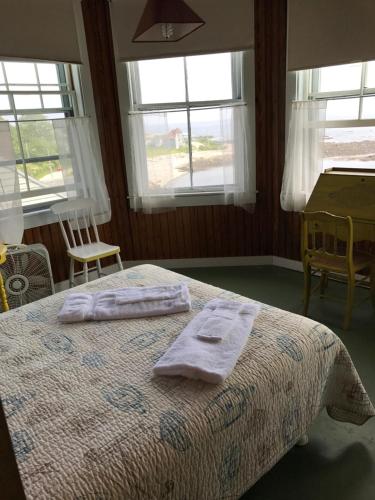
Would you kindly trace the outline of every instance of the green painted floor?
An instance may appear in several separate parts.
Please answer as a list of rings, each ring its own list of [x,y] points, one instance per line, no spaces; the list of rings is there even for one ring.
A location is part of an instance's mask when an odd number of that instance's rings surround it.
[[[309,433],[310,442],[307,446],[293,449],[243,496],[243,500],[375,500],[375,417],[361,427],[334,421],[323,411],[313,425]],[[302,273],[269,266],[257,266],[255,267],[238,267],[178,269],[177,272],[202,281],[287,310],[300,313],[302,304],[303,277]],[[369,301],[362,302],[354,311],[351,330],[345,332],[340,329],[344,304],[326,299],[322,300],[317,297],[312,299],[309,315],[314,319],[324,323],[335,331],[346,345],[367,391],[375,403],[375,313]],[[338,283],[330,283],[329,291],[332,295],[345,296],[345,287]],[[356,296],[360,301],[368,296],[368,291],[359,289]]]

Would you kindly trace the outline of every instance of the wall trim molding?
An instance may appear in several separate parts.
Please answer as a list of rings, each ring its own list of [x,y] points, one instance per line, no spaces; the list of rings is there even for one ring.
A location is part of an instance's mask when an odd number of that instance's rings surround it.
[[[122,262],[124,269],[128,269],[138,265],[147,264],[157,265],[171,270],[185,268],[221,267],[244,266],[274,266],[292,270],[302,272],[302,263],[298,261],[293,260],[276,256],[268,255],[270,256],[247,256],[229,257],[207,258],[172,259],[150,260],[130,260]],[[69,286],[69,281],[66,280],[55,284],[56,292],[66,290]],[[118,271],[118,266],[115,264],[110,266],[106,266],[102,271],[106,274],[111,274]],[[88,276],[96,280],[96,271],[91,271]],[[76,279],[79,281],[80,277]]]

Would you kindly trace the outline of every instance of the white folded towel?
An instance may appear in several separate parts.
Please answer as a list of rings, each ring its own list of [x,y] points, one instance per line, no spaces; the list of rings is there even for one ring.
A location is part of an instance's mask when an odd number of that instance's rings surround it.
[[[155,375],[182,376],[193,379],[200,379],[210,383],[222,383],[232,372],[252,329],[254,321],[260,310],[260,305],[254,302],[243,304],[236,302],[215,299],[209,302],[205,307],[186,327],[163,356],[158,361],[152,370]],[[233,314],[230,328],[227,324],[220,333],[222,341],[208,342],[201,339],[198,335],[205,327],[207,321],[217,309],[225,309]],[[236,308],[239,303],[241,307]]]
[[[182,292],[181,285],[163,285],[165,286],[143,287],[137,287],[121,289],[116,292],[116,304],[122,305],[145,301],[150,301],[174,299],[180,297]]]
[[[216,299],[209,302],[206,306],[208,310],[212,311],[197,333],[197,337],[203,340],[212,341],[220,341],[224,339],[235,325],[235,319],[238,314],[249,312],[248,305],[239,303],[238,302]]]
[[[73,293],[67,296],[63,306],[58,314],[58,318],[61,322],[68,323],[89,320],[107,320],[135,318],[164,315],[188,311],[191,307],[191,301],[189,291],[186,284],[179,284],[177,285],[169,285],[150,287],[138,287],[108,290],[92,294],[78,293]]]

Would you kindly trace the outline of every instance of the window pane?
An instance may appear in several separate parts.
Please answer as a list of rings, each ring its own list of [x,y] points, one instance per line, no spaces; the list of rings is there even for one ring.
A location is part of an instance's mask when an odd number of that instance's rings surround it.
[[[141,92],[141,103],[155,103],[178,102],[185,101],[185,92],[184,67],[183,58],[173,58],[169,59],[163,59],[144,61],[138,62]]]
[[[366,87],[373,88],[375,88],[375,61],[372,61],[367,63],[367,70]]]
[[[25,156],[27,158],[55,155],[57,154],[57,148],[52,123],[49,121],[31,121],[29,122],[25,122],[19,123],[21,138]]]
[[[37,64],[39,79],[40,83],[49,84],[53,84],[58,83],[58,79],[57,68],[55,64],[41,63]]]
[[[148,185],[151,190],[156,190],[161,187],[175,187],[177,182],[182,179],[178,186],[183,187],[190,187],[190,182],[189,169],[189,152],[187,134],[187,114],[185,110],[180,112],[156,113],[143,115],[143,121],[147,158],[148,180]]]
[[[362,63],[356,63],[354,64],[343,65],[324,68],[319,69],[320,75],[319,92],[325,92],[360,89]]]
[[[6,110],[10,109],[10,106],[8,96],[4,95],[0,95],[0,109],[2,110]]]
[[[44,95],[42,96],[43,100],[43,103],[45,108],[60,108],[63,106],[62,103],[62,99],[60,95]]]
[[[358,119],[359,109],[359,98],[348,98],[346,99],[336,99],[328,100],[327,103],[326,120],[341,120]]]
[[[37,79],[34,64],[32,63],[4,62],[6,73],[7,79],[9,84],[28,84],[37,83]]]
[[[362,111],[362,119],[375,119],[375,97],[373,96],[371,97],[365,97],[363,98]]]
[[[4,74],[3,71],[1,63],[0,66],[0,84],[4,84],[5,82]]]
[[[232,87],[231,53],[187,57],[188,92],[190,101],[206,101],[213,100],[232,99],[233,94]]]
[[[42,107],[41,104],[41,100],[39,95],[31,94],[27,95],[14,95],[14,100],[16,109],[25,109],[23,110],[32,109],[38,109]]]
[[[194,187],[221,185],[225,183],[233,183],[233,134],[232,111],[229,107],[223,109],[201,110],[195,110],[191,112],[192,149],[193,163],[193,183]]]
[[[20,144],[19,139],[18,131],[15,123],[10,123],[10,130],[13,148],[15,153],[16,159],[21,159],[22,157]],[[11,116],[7,117],[3,117],[10,121],[14,121],[15,117],[14,116]]]
[[[58,160],[52,161],[43,161],[35,163],[28,163],[26,164],[29,181],[30,189],[39,189],[48,188],[56,186],[63,185],[64,181],[62,171],[60,164]]]
[[[323,163],[325,168],[337,167],[358,168],[375,168],[375,127],[356,127],[352,128],[327,128],[324,143],[324,159]]]

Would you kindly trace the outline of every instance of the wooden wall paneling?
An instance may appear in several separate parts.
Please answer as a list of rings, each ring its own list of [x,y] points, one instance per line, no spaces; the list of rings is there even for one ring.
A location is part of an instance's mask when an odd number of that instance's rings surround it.
[[[153,257],[150,256],[155,255],[155,233],[153,225],[153,221],[154,219],[152,215],[150,215],[145,217],[145,224],[146,236],[148,240],[148,249],[147,254],[149,259]]]
[[[161,239],[164,257],[162,258],[168,259],[173,258],[173,252],[171,252],[170,238],[169,231],[168,216],[168,212],[164,212],[159,214],[160,227],[161,235]],[[174,247],[174,241],[173,244],[173,249]]]
[[[184,241],[184,236],[183,227],[181,223],[180,210],[178,207],[176,210],[168,212],[167,215],[169,229],[170,239],[171,237],[170,245],[174,247],[173,253],[175,253],[175,258],[183,258],[185,254]]]
[[[229,251],[229,255],[234,256],[238,255],[237,228],[238,224],[238,220],[236,216],[239,209],[229,204],[228,208],[229,240],[228,239]]]
[[[118,97],[115,62],[108,2],[101,0],[82,0],[82,8],[93,89],[105,176],[106,181],[112,206],[112,214],[111,225],[113,229],[112,235],[115,239],[114,243],[127,248],[128,257],[133,258],[134,256],[131,227],[129,217],[129,211],[125,201],[128,193],[123,150],[120,113]]]
[[[158,259],[162,259],[164,254],[164,251],[162,243],[162,236],[160,219],[160,215],[158,214],[154,214],[151,216],[153,220],[153,230],[155,242],[154,254],[154,258]]]
[[[287,0],[257,0],[255,4],[255,33],[256,69],[255,73],[256,89],[256,135],[257,173],[262,175],[260,193],[263,223],[263,230],[261,234],[264,239],[263,244],[267,253],[279,254],[280,210],[279,198],[284,157],[285,139],[285,88],[286,66],[286,40]]]
[[[207,241],[206,250],[207,256],[211,257],[215,257],[215,245],[213,227],[213,214],[212,216],[213,207],[209,206],[204,207],[203,214],[203,218],[205,231],[206,241]]]
[[[192,246],[193,236],[191,221],[191,210],[187,207],[181,207],[180,211],[182,215],[183,233],[184,237],[184,245],[186,250],[185,257],[187,258],[191,258],[193,254],[193,250]]]
[[[217,209],[217,207],[213,207],[212,213],[213,229],[214,248],[215,252],[215,257],[222,257],[223,255],[222,232],[223,222],[221,219],[220,213]]]
[[[240,256],[242,256],[246,255],[246,243],[245,222],[245,215],[246,213],[244,209],[240,208],[237,211],[239,222],[238,224],[236,238],[238,242],[238,252]]]
[[[255,44],[256,144],[257,186],[259,193],[255,212],[251,214],[233,206],[183,207],[171,212],[150,215],[135,213],[130,209],[127,199],[128,194],[122,138],[121,123],[108,1],[104,0],[82,0],[82,6],[102,155],[106,181],[111,200],[112,220],[100,230],[104,240],[121,246],[123,259],[154,259],[271,254],[276,253],[284,256],[295,255],[297,246],[286,247],[285,230],[296,232],[298,222],[289,214],[281,213],[279,197],[284,151],[284,117],[286,33],[286,0],[257,0],[255,4]],[[51,233],[53,225],[25,232],[25,242],[42,241],[49,249],[56,280],[65,279],[67,275],[67,266],[64,260],[64,251]]]

